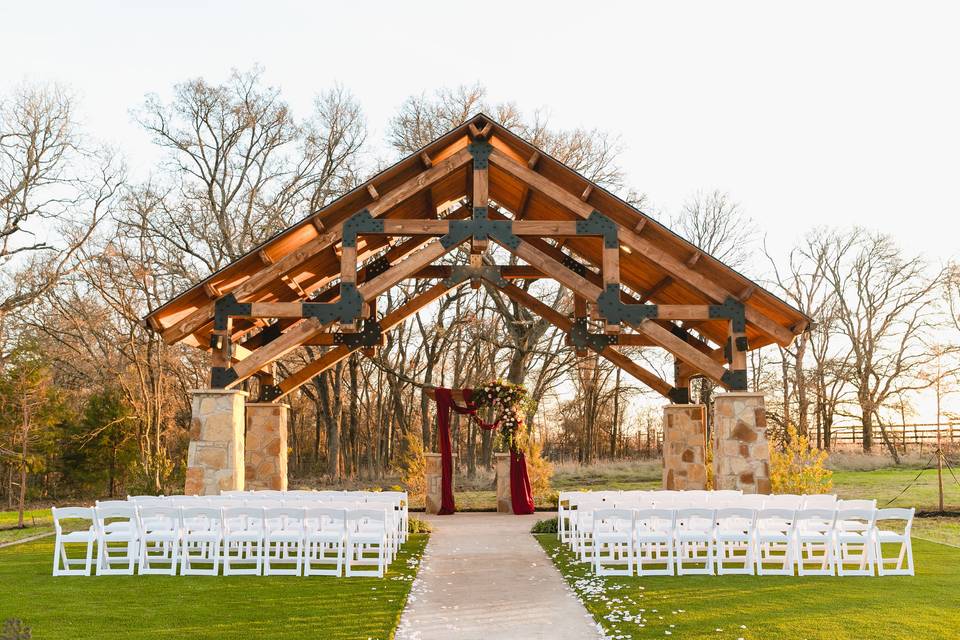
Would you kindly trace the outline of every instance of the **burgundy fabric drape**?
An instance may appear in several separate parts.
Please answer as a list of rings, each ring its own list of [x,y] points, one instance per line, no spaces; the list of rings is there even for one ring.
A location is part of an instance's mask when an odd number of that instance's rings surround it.
[[[510,468],[511,490],[511,497],[513,512],[515,514],[532,514],[534,511],[534,506],[531,488],[526,467],[525,456],[522,452],[511,452]]]
[[[461,390],[466,406],[462,407],[455,403],[451,389],[438,387],[434,390],[437,404],[438,434],[441,456],[441,507],[438,515],[454,514],[456,510],[452,484],[453,461],[450,434],[450,413],[451,409],[459,414],[476,415],[476,406],[472,404],[472,389]],[[534,504],[523,452],[511,452],[510,476],[511,484],[511,501],[514,514],[530,514],[534,512]],[[499,420],[492,424],[484,423],[477,418],[478,425],[485,430],[490,430],[499,426]]]
[[[468,403],[468,407],[460,407],[454,402],[451,389],[445,388],[435,388],[435,397],[437,404],[438,434],[441,456],[441,507],[438,515],[448,515],[456,512],[452,483],[453,462],[449,427],[450,423],[450,409],[454,410],[461,414],[471,414],[475,411],[470,404],[471,390],[467,389],[463,390],[464,399]]]

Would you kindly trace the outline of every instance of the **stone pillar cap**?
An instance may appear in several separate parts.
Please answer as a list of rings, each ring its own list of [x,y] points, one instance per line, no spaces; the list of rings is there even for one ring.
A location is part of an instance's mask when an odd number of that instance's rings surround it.
[[[195,395],[203,394],[216,395],[239,394],[243,396],[247,396],[250,394],[246,391],[235,389],[195,389],[189,391],[190,394]]]
[[[279,407],[290,408],[289,404],[285,403],[263,402],[258,401],[256,402],[246,402],[244,406],[258,406]]]
[[[675,408],[698,407],[704,407],[707,405],[700,403],[671,403],[663,405],[663,409]]]

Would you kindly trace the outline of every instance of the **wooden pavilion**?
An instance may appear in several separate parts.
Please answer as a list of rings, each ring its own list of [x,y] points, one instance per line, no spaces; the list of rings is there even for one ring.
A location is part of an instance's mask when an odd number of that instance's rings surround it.
[[[286,486],[286,395],[357,350],[368,355],[382,343],[383,334],[449,291],[484,280],[561,329],[578,352],[594,351],[668,399],[678,411],[666,410],[665,460],[670,446],[680,458],[665,483],[698,485],[699,472],[683,465],[702,466],[703,417],[689,402],[689,379],[706,375],[729,392],[718,396],[715,456],[738,456],[750,463],[736,464],[736,476],[759,481],[766,458],[755,445],[762,432],[762,398],[748,392],[746,353],[774,342],[785,346],[808,327],[810,319],[780,299],[481,113],[273,238],[151,313],[145,321],[169,343],[183,342],[211,352],[210,389],[195,392],[187,493],[202,493],[247,486]],[[574,295],[574,314],[564,315],[513,283],[516,279],[553,278]],[[676,360],[674,380],[665,380],[628,357],[620,347],[651,346],[666,349]],[[435,284],[384,316],[377,315],[377,296],[410,277],[430,280]],[[326,345],[324,355],[283,379],[276,379],[274,362],[303,345]],[[517,257],[520,265],[493,265],[486,250],[491,241]],[[736,454],[721,442],[746,421],[750,434],[740,427]],[[438,259],[463,247],[463,264],[437,264]],[[245,385],[252,378],[258,380],[256,402],[246,402]],[[732,416],[729,430],[721,423],[728,412]],[[681,446],[673,447],[673,434],[681,435]]]

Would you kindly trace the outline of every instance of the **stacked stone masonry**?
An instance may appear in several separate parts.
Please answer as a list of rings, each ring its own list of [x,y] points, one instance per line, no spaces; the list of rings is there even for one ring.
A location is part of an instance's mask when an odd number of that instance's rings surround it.
[[[244,490],[244,404],[247,393],[242,391],[226,390],[200,390],[192,392],[192,416],[185,487],[185,495],[217,495],[223,490]]]
[[[247,490],[287,490],[288,443],[288,405],[275,403],[247,403],[246,408],[245,471],[245,481]]]
[[[426,484],[425,509],[427,514],[437,514],[441,508],[442,492],[442,462],[440,453],[425,453],[425,478]],[[456,463],[457,456],[453,454],[453,462],[452,485],[455,486]]]
[[[769,466],[769,450],[765,432],[766,428],[764,397],[762,393],[729,392],[716,395],[714,403],[713,454],[714,484],[716,489],[738,489],[746,493],[770,494],[771,489]]]
[[[495,453],[496,486],[497,508],[498,513],[513,513],[511,493],[510,460],[510,453]]]
[[[674,404],[664,406],[663,464],[663,488],[669,490],[702,490],[706,488],[707,477],[706,466],[705,405]]]

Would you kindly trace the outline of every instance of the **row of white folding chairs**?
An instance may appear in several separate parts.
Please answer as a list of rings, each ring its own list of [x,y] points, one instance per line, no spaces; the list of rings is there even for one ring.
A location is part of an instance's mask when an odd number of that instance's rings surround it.
[[[589,559],[598,575],[652,575],[719,574],[795,575],[861,575],[914,575],[914,569],[910,536],[914,509],[843,508],[794,510],[775,508],[754,509],[738,507],[714,509],[692,507],[677,509],[633,509],[603,508],[594,510]],[[884,556],[884,544],[897,546],[894,556]]]
[[[585,492],[580,492],[567,496],[566,527],[565,541],[578,555],[583,563],[592,561],[592,551],[591,538],[593,526],[593,514],[596,509],[607,508],[644,509],[649,508],[669,509],[688,508],[723,508],[734,507],[755,509],[772,508],[791,510],[812,509],[876,509],[876,500],[839,500],[833,495],[802,495],[784,494],[778,495],[742,494],[738,491],[689,491],[607,492],[606,496]]]
[[[784,494],[777,495],[745,494],[738,490],[696,490],[682,491],[664,490],[643,491],[561,492],[558,501],[558,537],[567,544],[575,538],[579,512],[587,511],[598,506],[630,508],[675,508],[694,507],[703,508],[740,507],[758,509],[765,508],[802,509],[819,508],[828,509],[835,508],[838,503],[837,496],[828,494],[808,495]],[[587,517],[587,529],[591,525]]]
[[[377,508],[383,505],[389,505],[398,513],[395,523],[400,542],[406,542],[409,526],[408,500],[406,492],[338,491],[309,491],[305,490],[277,491],[236,491],[222,492],[220,496],[129,496],[128,501],[141,505],[214,506],[232,506],[236,505],[269,507],[274,506],[335,506],[343,504],[362,504]]]
[[[178,568],[181,575],[218,575],[221,562],[224,575],[366,575],[383,577],[386,568],[395,557],[395,547],[391,542],[391,510],[385,508],[275,507],[148,506],[136,507],[132,504],[52,509],[56,536],[53,575],[90,575],[95,562],[97,575],[133,575],[135,566],[140,574],[158,573],[176,575]],[[70,557],[67,545],[84,545],[84,557]],[[64,529],[65,521],[91,523],[85,527]]]

